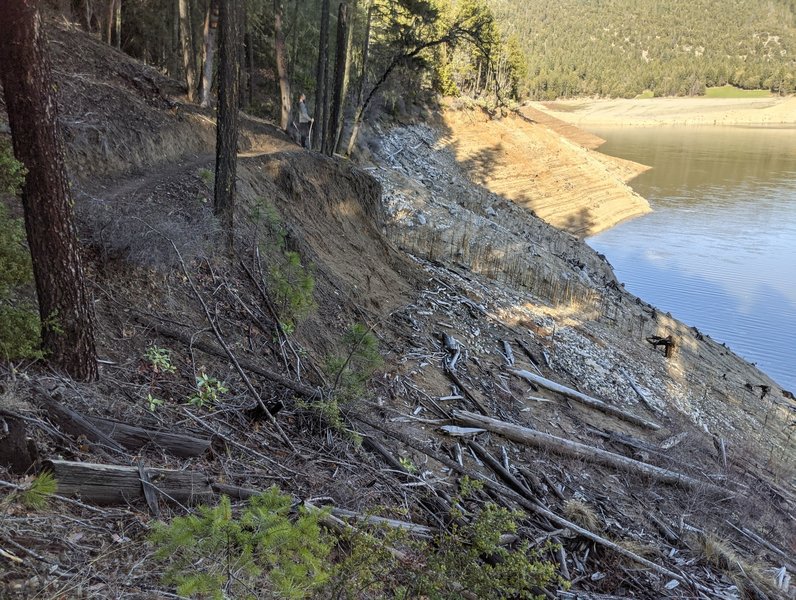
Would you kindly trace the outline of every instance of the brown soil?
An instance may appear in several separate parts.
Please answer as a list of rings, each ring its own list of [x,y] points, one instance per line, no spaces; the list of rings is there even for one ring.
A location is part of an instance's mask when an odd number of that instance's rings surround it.
[[[447,135],[441,140],[464,166],[473,182],[484,186],[493,192],[514,201],[554,226],[582,237],[597,233],[630,218],[649,212],[649,204],[625,184],[629,179],[645,170],[644,166],[609,158],[579,144],[582,140],[594,147],[598,140],[587,134],[577,134],[557,123],[554,130],[548,118],[546,124],[535,121],[536,113],[525,114],[525,118],[511,116],[498,120],[491,119],[485,112],[469,110],[461,111],[449,110],[444,113],[443,120]]]
[[[414,126],[379,132],[373,163],[362,170],[345,161],[302,151],[268,123],[246,119],[239,174],[235,258],[218,249],[219,231],[209,208],[211,191],[199,170],[212,167],[210,115],[180,103],[177,86],[75,31],[57,29],[54,46],[64,46],[56,58],[65,115],[90,122],[92,135],[69,135],[68,149],[90,282],[96,299],[102,378],[97,384],[78,385],[35,365],[1,366],[0,409],[26,417],[27,434],[42,458],[200,470],[213,481],[261,489],[275,483],[298,499],[323,497],[329,504],[365,513],[375,510],[437,527],[460,480],[441,459],[458,456],[470,473],[495,478],[468,450],[466,441],[439,432],[451,409],[474,408],[444,373],[442,333],[456,337],[464,350],[455,371],[460,382],[493,416],[686,473],[728,489],[727,497],[660,484],[481,433],[476,439],[525,481],[536,502],[561,515],[568,500],[584,502],[596,513],[603,534],[700,584],[707,597],[734,598],[733,580],[698,553],[694,538],[711,531],[731,541],[743,558],[772,570],[789,564],[794,551],[792,401],[769,378],[722,347],[624,292],[605,263],[576,238],[531,216],[525,205],[564,220],[573,200],[590,215],[570,227],[586,232],[585,221],[609,222],[607,205],[627,216],[644,204],[621,190],[620,168],[556,132],[515,117],[494,123],[472,114],[446,112],[441,128]],[[0,556],[0,595],[4,597],[147,598],[174,597],[161,581],[146,538],[152,522],[143,501],[120,507],[86,507],[53,500],[48,508],[30,512],[3,488],[0,549],[21,556],[21,563]],[[277,420],[297,449],[293,452],[255,411],[255,399],[229,361],[158,333],[151,323],[177,329],[195,342],[215,342],[198,294],[234,354],[328,394],[332,378],[322,370],[328,356],[344,352],[340,339],[351,323],[366,323],[378,338],[385,363],[359,399],[343,401],[345,425],[378,442],[392,460],[334,428],[313,407],[319,398],[302,398],[252,371],[248,374],[262,401],[284,403]],[[525,513],[519,535],[540,545],[556,534],[562,541],[578,597],[692,598],[699,593],[689,584],[678,585],[539,517]],[[213,434],[213,449],[202,457],[179,459],[150,444],[136,453],[118,453],[54,428],[49,414],[33,404],[32,383],[61,387],[63,403],[81,412],[169,430]],[[265,281],[280,251],[263,243],[263,221],[256,216],[264,201],[277,210],[287,231],[285,245],[315,270],[314,311],[285,339],[262,294],[242,265]],[[532,370],[662,424],[660,431],[648,432],[543,390],[533,390],[508,371],[503,342],[511,344],[516,368]],[[202,370],[226,383],[230,391],[213,407],[197,408],[186,403]],[[150,344],[169,349],[176,373],[158,373],[144,357]],[[676,336],[678,351],[669,360],[643,340],[651,334]],[[791,590],[772,591],[768,584],[744,579],[747,593],[760,598],[785,597]],[[785,558],[731,528],[747,527],[784,550]],[[183,507],[161,500],[164,518],[183,513]],[[640,402],[626,375],[647,394],[651,408]],[[414,475],[395,467],[398,457],[419,468]],[[464,503],[472,511],[489,498],[484,494]],[[0,481],[26,482],[0,467]],[[726,467],[713,444],[726,442]],[[147,85],[128,84],[129,80],[158,83],[154,96]],[[148,394],[165,401],[150,412]],[[669,526],[673,536],[663,535],[654,519]],[[514,501],[492,497],[516,510]]]

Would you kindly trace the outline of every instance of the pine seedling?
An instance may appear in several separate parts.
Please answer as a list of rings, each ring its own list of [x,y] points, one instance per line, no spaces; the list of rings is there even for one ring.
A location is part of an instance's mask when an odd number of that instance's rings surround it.
[[[39,510],[45,508],[51,496],[57,492],[57,482],[52,473],[45,471],[34,478],[27,489],[20,494],[20,500],[23,505],[31,509]]]

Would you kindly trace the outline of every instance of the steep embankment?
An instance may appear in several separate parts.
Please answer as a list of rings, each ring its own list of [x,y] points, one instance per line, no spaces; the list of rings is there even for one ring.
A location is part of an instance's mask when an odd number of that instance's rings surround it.
[[[649,204],[626,185],[626,181],[644,170],[644,166],[608,158],[582,146],[581,141],[594,148],[598,140],[584,133],[578,133],[561,125],[553,128],[550,118],[545,125],[538,122],[539,115],[529,113],[523,118],[513,115],[496,121],[480,110],[446,110],[443,114],[443,134],[439,143],[452,151],[473,182],[482,185],[491,191],[515,202],[556,227],[583,238],[611,227],[622,221],[649,211]]]
[[[418,125],[382,131],[367,172],[340,159],[305,152],[264,122],[243,121],[250,148],[240,157],[234,255],[226,251],[212,210],[207,132],[192,132],[179,97],[163,94],[163,107],[148,106],[146,89],[125,87],[126,76],[91,74],[123,106],[99,105],[91,124],[129,146],[130,158],[85,136],[68,140],[90,285],[95,297],[102,376],[95,384],[77,384],[32,364],[0,371],[0,411],[44,463],[61,470],[88,470],[90,477],[61,478],[60,496],[36,511],[24,507],[15,493],[27,480],[0,467],[6,513],[0,521],[0,597],[174,597],[174,586],[159,578],[170,561],[153,557],[149,512],[166,521],[193,503],[216,503],[221,492],[240,502],[275,483],[296,499],[325,503],[357,529],[375,511],[416,525],[397,525],[432,536],[448,526],[448,516],[467,522],[494,501],[520,514],[513,551],[528,543],[575,585],[569,598],[633,597],[644,598],[736,597],[738,592],[770,600],[787,594],[792,563],[794,489],[789,399],[771,380],[715,342],[661,314],[620,288],[607,264],[574,236],[552,227],[516,203],[470,180],[474,165],[459,162],[451,130]],[[404,553],[379,548],[365,559],[367,569],[336,574],[337,590],[319,590],[315,597],[391,597],[398,583],[411,590],[424,579],[427,556],[399,535],[389,537]],[[529,444],[478,428],[461,431],[465,408],[558,438],[557,446]],[[446,597],[460,598],[461,556],[467,571],[489,572],[480,557],[454,549],[445,574]],[[604,400],[590,405],[526,383],[515,370],[535,373]],[[350,324],[362,323],[377,339],[383,365],[372,375],[366,368]],[[239,570],[228,586],[268,597],[270,564],[251,581],[249,569]],[[643,339],[648,335],[673,336],[676,352],[667,358]],[[129,475],[122,489],[96,476],[98,463]],[[219,544],[218,553],[196,559],[203,568],[229,564],[229,544]],[[70,116],[85,92],[64,85],[60,100]],[[66,407],[105,427],[101,434],[62,416]],[[592,161],[555,133],[547,147]],[[459,497],[463,475],[481,480],[486,490]],[[514,138],[503,158],[507,176],[522,144]],[[58,66],[61,78],[89,72],[89,65]],[[189,436],[191,448],[170,446],[164,433]],[[59,32],[64,44],[79,48],[84,36]],[[174,137],[166,153],[157,150],[162,130]],[[300,315],[293,301],[310,299],[316,308]],[[131,77],[154,77],[148,69],[130,63]],[[481,135],[508,131],[481,122]],[[551,538],[562,546],[554,555],[543,544]],[[98,507],[97,493],[116,506]],[[467,153],[479,154],[474,134]],[[93,53],[113,52],[95,43]],[[587,445],[573,454],[572,441]],[[352,369],[334,369],[343,359]]]

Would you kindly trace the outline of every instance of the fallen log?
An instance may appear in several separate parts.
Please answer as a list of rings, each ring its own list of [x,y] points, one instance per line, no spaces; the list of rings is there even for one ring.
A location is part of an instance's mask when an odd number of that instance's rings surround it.
[[[186,458],[199,456],[205,453],[210,447],[212,439],[176,433],[154,430],[130,425],[114,420],[95,417],[86,417],[88,421],[109,437],[129,450],[137,450],[151,444],[165,450],[176,457]]]
[[[100,505],[124,504],[141,500],[144,496],[144,484],[137,466],[127,466],[76,462],[52,459],[44,462],[43,469],[51,471],[57,481],[59,494],[66,496],[78,496],[85,502]],[[214,493],[206,475],[200,472],[147,468],[146,473],[154,498],[164,498],[173,502],[192,504],[208,500]]]
[[[510,370],[511,373],[531,383],[555,392],[565,396],[580,403],[627,422],[652,430],[658,430],[662,427],[656,423],[648,421],[642,418],[575,390],[525,370]]]
[[[661,411],[653,405],[648,396],[637,384],[631,375],[624,370],[619,370],[628,382],[631,387],[645,406],[656,416],[661,416]]]
[[[452,370],[446,368],[445,373],[449,378],[461,391],[464,395],[481,413],[485,415],[489,414],[483,404],[469,390]]]
[[[657,481],[673,485],[680,485],[693,489],[705,489],[727,495],[727,490],[708,482],[698,480],[684,474],[659,467],[591,446],[572,441],[535,430],[466,411],[455,410],[451,412],[453,420],[462,425],[473,427],[481,427],[491,432],[499,434],[513,441],[527,445],[548,449],[558,453],[583,459],[587,461],[629,472],[636,473]]]
[[[467,469],[450,459],[435,452],[430,448],[406,435],[386,428],[359,414],[354,417],[363,423],[383,432],[397,440],[435,460],[455,472],[481,482],[485,487],[512,500],[530,512],[546,518],[560,527],[566,528],[579,535],[613,551],[658,573],[705,591],[712,591],[684,576],[628,550],[624,547],[570,521],[535,502],[530,501],[520,494],[508,487],[492,480],[475,471]]]
[[[66,406],[61,395],[58,390],[47,390],[44,386],[38,385],[35,388],[36,403],[46,410],[48,414],[56,423],[62,431],[76,438],[84,436],[88,441],[120,453],[126,452],[123,446],[98,428],[79,413]]]

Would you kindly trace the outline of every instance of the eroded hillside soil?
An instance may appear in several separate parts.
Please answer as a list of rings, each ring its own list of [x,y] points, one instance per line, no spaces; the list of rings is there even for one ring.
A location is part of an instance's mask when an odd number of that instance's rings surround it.
[[[577,235],[608,222],[619,204],[645,207],[622,183],[632,167],[601,158],[575,142],[577,134],[511,117],[495,124],[475,112],[445,112],[441,124],[375,128],[378,145],[361,166],[301,150],[269,124],[247,118],[239,170],[235,254],[224,254],[211,210],[211,116],[185,105],[170,83],[79,33],[59,30],[54,34],[64,119],[84,123],[67,134],[69,161],[98,320],[102,378],[98,384],[75,384],[37,365],[3,365],[0,410],[6,422],[22,422],[42,465],[116,465],[134,468],[136,485],[109,506],[92,500],[94,489],[65,486],[44,510],[29,511],[8,490],[27,484],[23,476],[0,469],[5,513],[0,518],[0,594],[4,597],[175,598],[146,539],[156,510],[162,519],[183,513],[188,502],[215,502],[222,492],[238,503],[275,483],[299,502],[330,505],[341,519],[373,512],[437,529],[445,525],[464,474],[487,486],[466,502],[464,516],[491,501],[521,512],[519,537],[542,549],[553,539],[562,549],[544,551],[573,588],[538,592],[560,598],[789,598],[796,535],[792,395],[724,347],[623,291],[605,261],[570,233],[552,227],[528,211],[565,221]],[[352,323],[361,323],[377,336],[384,362],[357,397],[341,395],[327,358],[347,351],[342,339]],[[272,270],[291,251],[312,271],[314,309],[288,323]],[[52,401],[99,423],[118,422],[148,429],[150,436],[137,446],[104,424],[105,438],[65,423]],[[191,488],[176,487],[146,503],[140,481],[156,467],[191,474]],[[222,380],[229,391],[205,407],[189,403],[201,373]],[[199,439],[197,452],[177,452],[152,433],[168,431]],[[146,356],[153,345],[168,352],[174,371],[158,370]],[[568,387],[567,395],[528,381],[530,374]],[[668,357],[648,340],[672,336],[675,351]],[[535,431],[524,444],[506,432],[511,424]],[[93,110],[80,103],[106,89]],[[81,43],[86,62],[68,50]],[[600,402],[586,405],[578,392]],[[585,444],[577,453],[566,442]]]

